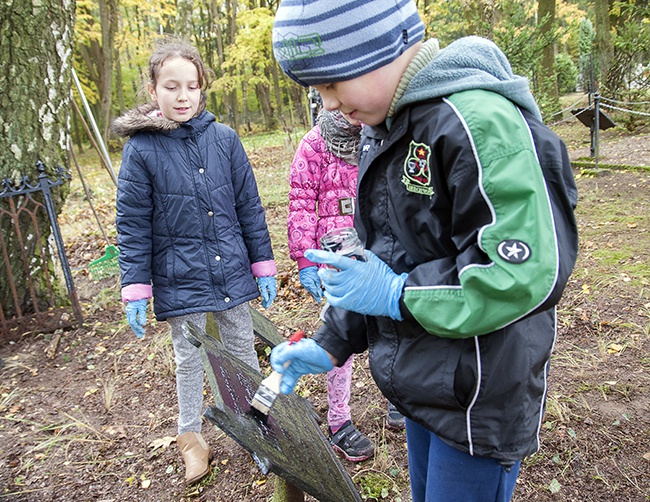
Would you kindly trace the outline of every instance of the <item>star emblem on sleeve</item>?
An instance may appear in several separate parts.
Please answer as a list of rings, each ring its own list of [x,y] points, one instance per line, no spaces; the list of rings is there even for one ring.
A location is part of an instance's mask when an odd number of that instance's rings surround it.
[[[531,253],[529,246],[522,241],[511,239],[502,241],[497,247],[497,251],[500,257],[507,262],[513,264],[519,264],[528,260]]]

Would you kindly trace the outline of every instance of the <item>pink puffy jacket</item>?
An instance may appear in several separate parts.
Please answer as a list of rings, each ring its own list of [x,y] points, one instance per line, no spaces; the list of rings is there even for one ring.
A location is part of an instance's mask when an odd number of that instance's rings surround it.
[[[297,261],[299,270],[316,264],[304,258],[304,251],[311,248],[320,248],[319,239],[325,233],[334,228],[353,225],[354,207],[357,185],[358,168],[346,162],[328,151],[320,134],[319,126],[315,125],[302,139],[295,154],[290,171],[290,181],[288,227],[288,241],[291,260]]]

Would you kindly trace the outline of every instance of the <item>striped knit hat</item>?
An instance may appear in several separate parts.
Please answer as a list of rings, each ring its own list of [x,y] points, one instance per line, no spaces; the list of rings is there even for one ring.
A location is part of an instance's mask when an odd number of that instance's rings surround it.
[[[424,38],[424,26],[413,0],[282,0],[277,10],[273,30],[273,48],[275,57],[286,74],[303,86],[332,83],[349,80],[371,72],[395,60],[407,49]]]

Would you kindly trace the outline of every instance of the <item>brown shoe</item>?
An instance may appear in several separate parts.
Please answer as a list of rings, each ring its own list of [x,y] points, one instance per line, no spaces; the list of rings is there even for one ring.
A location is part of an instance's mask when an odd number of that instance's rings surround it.
[[[176,440],[183,457],[186,468],[185,479],[187,484],[191,484],[205,477],[210,471],[211,452],[209,447],[199,432],[188,432],[176,437]]]

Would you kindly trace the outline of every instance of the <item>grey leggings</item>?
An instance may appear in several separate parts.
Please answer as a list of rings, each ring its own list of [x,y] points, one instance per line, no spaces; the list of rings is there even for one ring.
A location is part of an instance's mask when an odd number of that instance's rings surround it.
[[[177,392],[179,409],[178,426],[178,436],[187,432],[201,432],[201,414],[203,402],[203,392],[204,370],[199,350],[184,337],[187,332],[187,322],[192,322],[202,329],[206,327],[206,313],[196,313],[166,319],[171,327],[171,334],[175,357]],[[259,362],[254,347],[253,325],[247,302],[227,310],[213,313],[218,326],[221,339],[226,349],[233,355],[256,370],[260,371]]]

